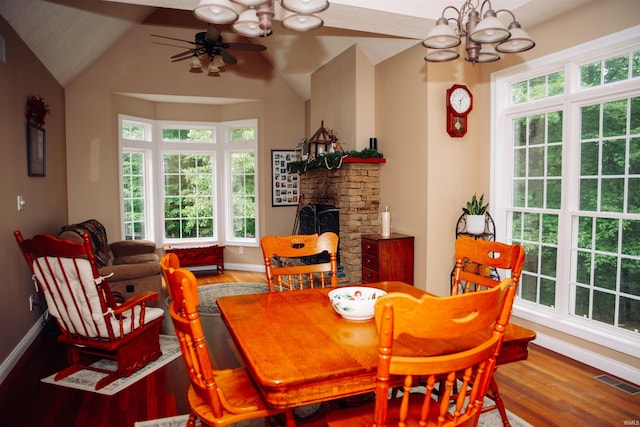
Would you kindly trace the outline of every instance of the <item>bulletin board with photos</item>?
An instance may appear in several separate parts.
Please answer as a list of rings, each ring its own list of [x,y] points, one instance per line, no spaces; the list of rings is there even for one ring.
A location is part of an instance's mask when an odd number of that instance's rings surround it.
[[[299,182],[299,173],[288,173],[287,168],[287,163],[296,161],[296,155],[295,150],[272,150],[272,206],[294,206],[298,204],[300,191]]]

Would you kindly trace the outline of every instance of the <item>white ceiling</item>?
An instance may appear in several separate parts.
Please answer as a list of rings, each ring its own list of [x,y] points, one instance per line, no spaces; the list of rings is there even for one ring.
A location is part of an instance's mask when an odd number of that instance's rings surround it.
[[[464,3],[459,0],[330,0],[330,7],[319,15],[326,21],[323,28],[305,33],[291,32],[276,24],[272,36],[249,40],[267,46],[264,55],[273,66],[305,100],[310,97],[310,74],[356,42],[374,65],[420,42],[426,35],[447,4],[459,7]],[[134,25],[143,23],[160,8],[179,10],[182,15],[194,9],[199,0],[1,0],[0,13],[9,23],[61,84],[67,86],[117,40]],[[510,8],[525,29],[593,0],[492,0],[493,9]],[[281,11],[276,1],[276,19],[281,18]]]

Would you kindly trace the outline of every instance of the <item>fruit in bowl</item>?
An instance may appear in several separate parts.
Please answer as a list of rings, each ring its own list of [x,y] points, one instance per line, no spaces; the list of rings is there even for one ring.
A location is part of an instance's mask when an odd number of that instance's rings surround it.
[[[349,286],[333,289],[328,295],[332,306],[336,312],[346,319],[360,321],[368,320],[374,317],[374,308],[377,298],[386,294],[386,292],[377,288],[358,286]]]

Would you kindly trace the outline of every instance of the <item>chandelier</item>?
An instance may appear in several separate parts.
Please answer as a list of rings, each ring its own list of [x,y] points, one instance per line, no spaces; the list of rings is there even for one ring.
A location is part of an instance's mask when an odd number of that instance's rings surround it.
[[[489,0],[484,0],[478,12],[477,8],[479,1],[468,0],[458,9],[452,6],[445,7],[440,18],[436,21],[436,25],[430,32],[422,44],[429,49],[425,57],[425,61],[436,62],[443,62],[457,59],[459,55],[455,47],[461,44],[461,39],[465,39],[467,55],[464,60],[474,63],[494,62],[500,59],[498,52],[507,53],[516,53],[526,51],[534,47],[535,43],[523,29],[511,11],[504,9],[494,11]],[[511,15],[512,21],[507,28],[504,23],[496,17],[503,12]],[[455,11],[457,16],[446,18],[445,13],[449,10]],[[480,17],[486,4],[488,7],[481,21]],[[450,26],[449,21],[453,21],[456,25]]]
[[[246,37],[269,36],[272,32],[272,21],[274,14],[274,2],[279,1],[285,13],[281,24],[286,28],[298,31],[305,31],[321,27],[324,23],[322,19],[314,14],[326,10],[329,6],[328,0],[200,0],[194,11],[197,18],[215,24],[232,24],[232,29],[237,33]]]

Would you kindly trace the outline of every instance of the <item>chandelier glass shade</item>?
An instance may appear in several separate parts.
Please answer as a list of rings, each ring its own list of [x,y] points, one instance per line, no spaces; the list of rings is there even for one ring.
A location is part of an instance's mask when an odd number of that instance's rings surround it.
[[[305,31],[324,26],[324,21],[315,14],[326,10],[329,6],[329,0],[200,0],[194,10],[194,14],[198,19],[215,24],[232,24],[232,29],[239,34],[248,37],[266,37],[272,33],[272,23],[275,12],[274,3],[278,2],[284,10],[283,27],[298,31]]]
[[[514,14],[507,9],[493,10],[490,0],[484,0],[478,12],[477,7],[479,0],[467,0],[459,9],[452,6],[445,7],[440,18],[436,21],[436,25],[428,34],[422,44],[429,49],[424,60],[431,62],[442,62],[454,60],[460,56],[454,48],[461,44],[464,39],[467,54],[464,60],[474,63],[494,62],[500,59],[498,52],[507,53],[516,53],[525,51],[534,47],[535,43],[516,20]],[[508,27],[497,17],[501,13],[506,13],[510,15],[512,20]],[[446,17],[448,10],[454,11],[456,16]],[[488,8],[480,19],[486,5]]]

